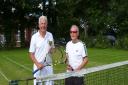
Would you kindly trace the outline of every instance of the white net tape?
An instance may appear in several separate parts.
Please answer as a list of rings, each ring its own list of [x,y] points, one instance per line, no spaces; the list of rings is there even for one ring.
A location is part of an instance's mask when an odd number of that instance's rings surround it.
[[[67,78],[73,76],[78,76],[79,77],[84,75],[87,74],[95,72],[104,70],[116,67],[124,65],[127,65],[128,63],[128,61],[121,61],[123,62],[119,62],[105,65],[94,67],[83,69],[80,71],[79,71],[75,72],[77,71],[69,72],[62,73],[50,75],[42,77],[35,78],[38,80],[38,79],[43,81],[52,80],[59,80]]]

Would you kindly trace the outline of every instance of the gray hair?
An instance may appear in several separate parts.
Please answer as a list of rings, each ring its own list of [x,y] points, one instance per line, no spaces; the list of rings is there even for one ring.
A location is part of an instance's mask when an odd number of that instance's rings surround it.
[[[45,20],[46,22],[47,23],[48,23],[47,18],[47,17],[43,15],[39,17],[38,23],[40,24],[41,20]]]

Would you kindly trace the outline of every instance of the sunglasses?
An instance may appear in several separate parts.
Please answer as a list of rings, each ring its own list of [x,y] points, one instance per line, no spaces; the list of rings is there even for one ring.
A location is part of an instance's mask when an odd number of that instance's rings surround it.
[[[77,33],[77,31],[70,31],[70,33]]]

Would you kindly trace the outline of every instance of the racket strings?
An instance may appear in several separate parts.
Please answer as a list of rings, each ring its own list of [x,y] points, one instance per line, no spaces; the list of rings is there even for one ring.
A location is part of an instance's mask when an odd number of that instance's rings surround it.
[[[64,64],[64,47],[59,45],[54,46],[56,47],[55,50],[54,54],[53,52],[53,57],[54,65],[63,64]]]

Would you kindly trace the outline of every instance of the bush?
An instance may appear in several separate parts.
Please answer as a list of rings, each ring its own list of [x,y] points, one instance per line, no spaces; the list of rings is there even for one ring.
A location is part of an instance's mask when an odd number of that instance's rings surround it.
[[[93,37],[89,38],[91,37],[85,39],[85,42],[88,47],[92,47],[101,48],[106,48],[111,47],[111,45],[109,41],[107,40],[105,36],[98,35],[97,37]]]
[[[117,48],[128,49],[128,36],[124,36],[126,37],[121,37],[118,39],[117,39],[115,47]]]

